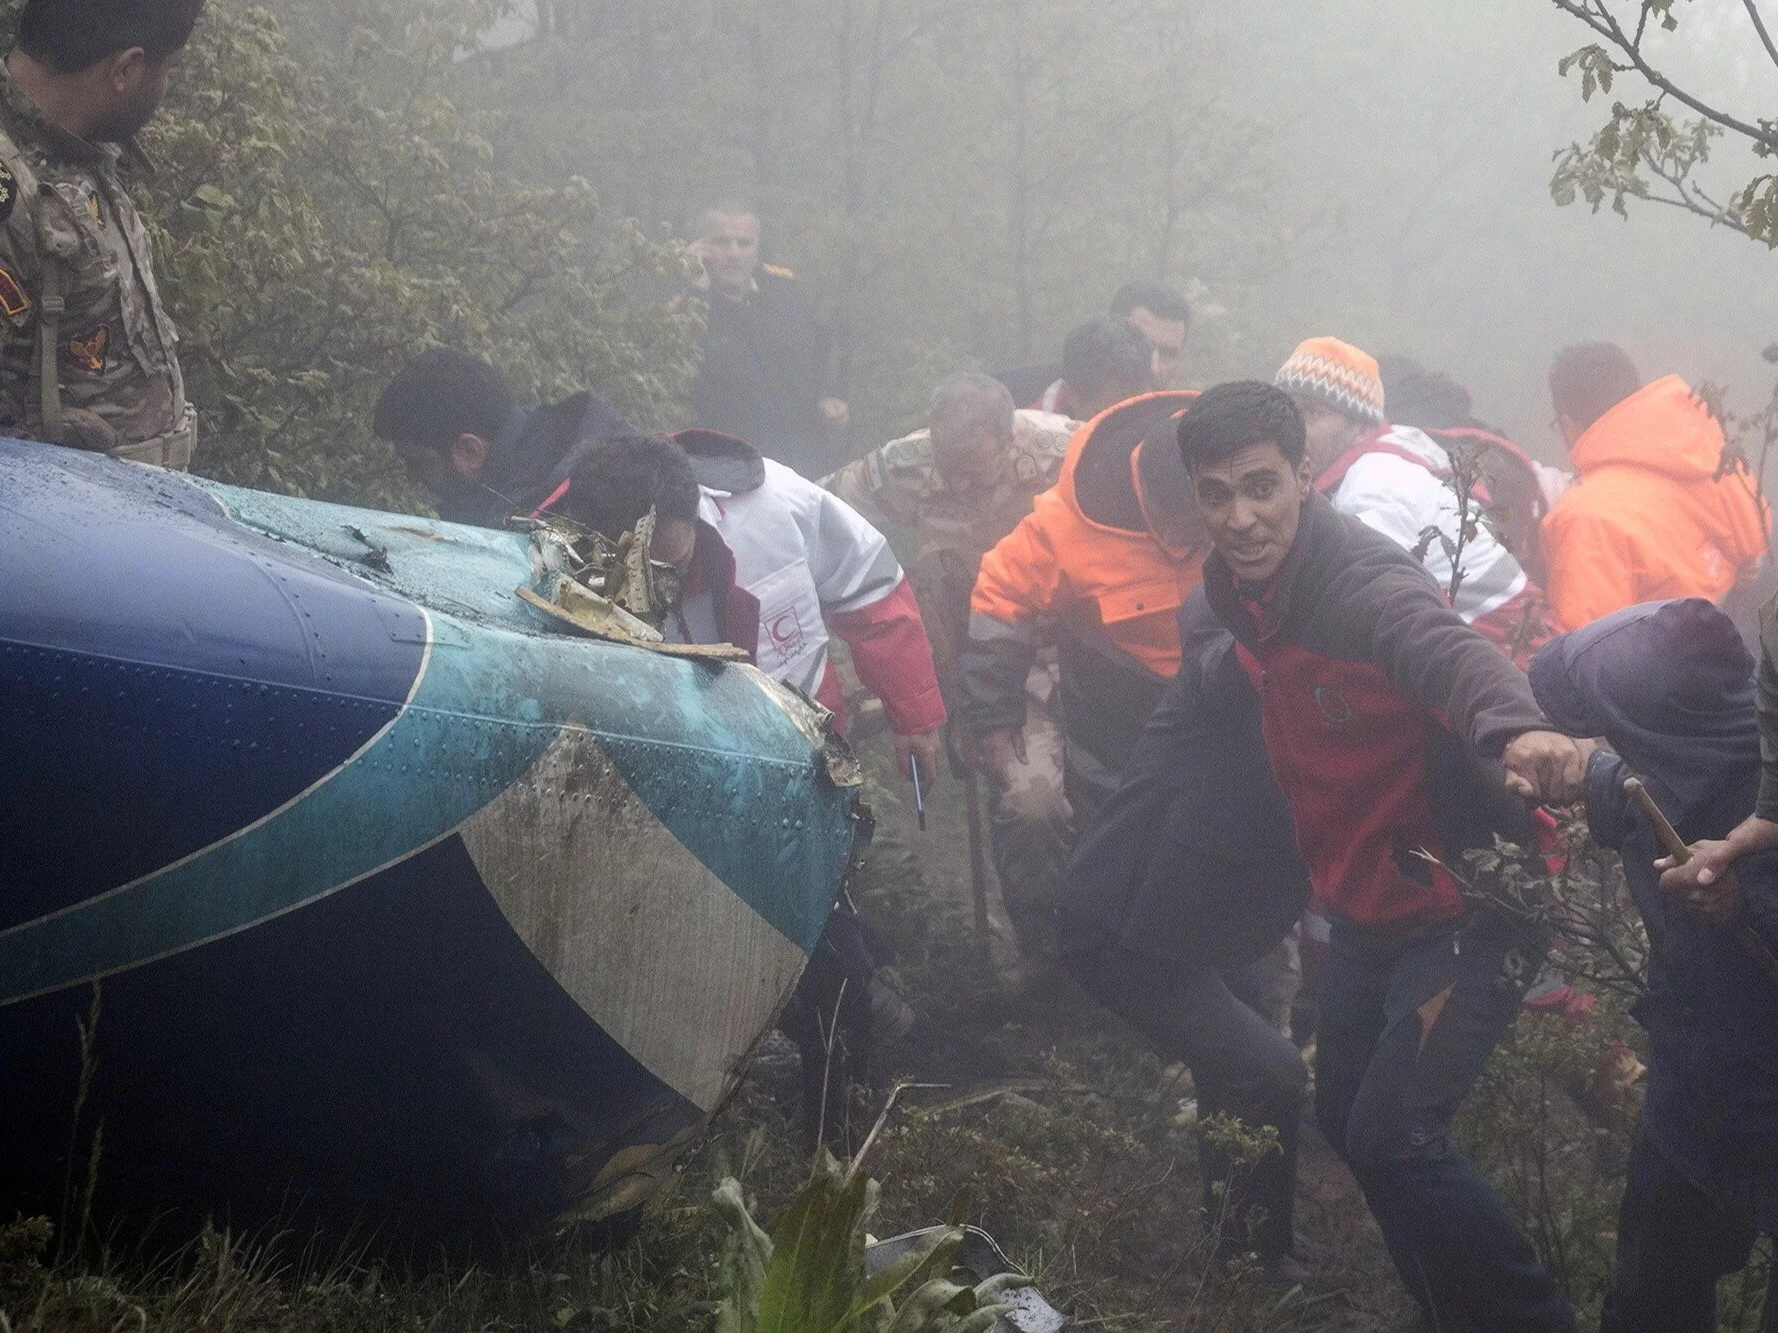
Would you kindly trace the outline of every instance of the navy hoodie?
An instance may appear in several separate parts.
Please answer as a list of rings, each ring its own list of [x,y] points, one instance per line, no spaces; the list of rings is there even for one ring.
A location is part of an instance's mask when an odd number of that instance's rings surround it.
[[[1768,1229],[1778,1225],[1778,987],[1740,947],[1734,928],[1709,924],[1660,891],[1653,862],[1665,852],[1654,829],[1622,792],[1624,779],[1637,775],[1686,841],[1722,837],[1752,811],[1761,778],[1752,661],[1732,622],[1705,599],[1684,599],[1630,607],[1552,641],[1535,658],[1529,676],[1539,704],[1556,725],[1573,736],[1604,736],[1616,752],[1595,752],[1587,773],[1586,808],[1593,837],[1622,854],[1628,883],[1651,939],[1648,991],[1631,1010],[1652,1038],[1643,1125],[1665,1156],[1693,1183]],[[1778,853],[1745,857],[1736,865],[1749,921],[1769,923],[1778,893]]]

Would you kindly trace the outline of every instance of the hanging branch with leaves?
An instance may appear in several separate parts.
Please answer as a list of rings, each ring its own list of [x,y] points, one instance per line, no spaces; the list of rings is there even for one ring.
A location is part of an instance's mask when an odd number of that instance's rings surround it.
[[[1628,216],[1626,201],[1633,198],[1689,212],[1778,248],[1778,173],[1761,172],[1727,192],[1702,180],[1714,146],[1726,137],[1744,144],[1759,160],[1778,156],[1778,119],[1737,114],[1673,77],[1650,49],[1655,32],[1674,34],[1680,27],[1674,0],[1552,0],[1556,7],[1581,23],[1598,39],[1562,58],[1557,69],[1563,77],[1579,73],[1583,101],[1611,93],[1619,76],[1635,76],[1652,94],[1640,104],[1613,103],[1609,121],[1586,144],[1576,143],[1558,153],[1550,190],[1559,206],[1583,199],[1596,211],[1607,202],[1621,216]],[[1757,60],[1778,67],[1778,48],[1755,0],[1741,0],[1747,18],[1746,45]]]

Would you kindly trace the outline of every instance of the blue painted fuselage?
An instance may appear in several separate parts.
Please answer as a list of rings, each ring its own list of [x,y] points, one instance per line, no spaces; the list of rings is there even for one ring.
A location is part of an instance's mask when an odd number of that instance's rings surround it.
[[[49,1207],[84,1161],[101,1122],[100,1198],[154,1210],[189,1203],[258,1217],[299,1202],[342,1216],[396,1217],[434,1230],[514,1224],[632,1204],[682,1139],[728,1094],[749,1047],[771,1021],[822,929],[849,855],[854,792],[833,786],[803,707],[749,668],[715,667],[560,634],[513,593],[532,578],[528,538],[243,491],[70,451],[0,440],[0,1143],[0,1209]],[[79,1024],[97,1001],[91,1099],[72,1123],[82,1066]]]

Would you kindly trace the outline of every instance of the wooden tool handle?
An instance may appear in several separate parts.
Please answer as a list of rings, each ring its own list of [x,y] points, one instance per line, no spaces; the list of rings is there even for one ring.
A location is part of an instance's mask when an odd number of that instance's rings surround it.
[[[1643,811],[1654,825],[1661,839],[1676,862],[1682,865],[1692,859],[1689,848],[1660,810],[1640,780],[1630,777],[1624,784],[1624,791]],[[1778,985],[1778,957],[1757,931],[1744,920],[1735,925],[1738,941],[1744,951],[1764,972],[1769,979]]]
[[[1692,860],[1690,849],[1661,811],[1644,785],[1639,779],[1633,777],[1625,780],[1623,790],[1642,810],[1654,826],[1668,852],[1679,865]]]

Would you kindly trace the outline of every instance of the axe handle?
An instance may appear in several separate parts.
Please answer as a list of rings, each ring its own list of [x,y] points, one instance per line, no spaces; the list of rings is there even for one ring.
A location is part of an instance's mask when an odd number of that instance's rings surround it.
[[[1624,790],[1650,820],[1675,863],[1684,864],[1692,859],[1689,847],[1660,810],[1642,782],[1634,777],[1624,782]],[[1746,954],[1757,963],[1774,983],[1778,985],[1778,957],[1758,932],[1743,919],[1736,927],[1738,941]]]
[[[966,772],[964,777],[971,883],[975,925],[979,940],[986,946],[991,931],[988,908],[985,855],[981,808],[977,776],[973,769]]]
[[[1640,780],[1633,777],[1624,782],[1624,791],[1638,806],[1653,825],[1670,855],[1680,864],[1691,861],[1692,855],[1688,846],[1662,812]]]

